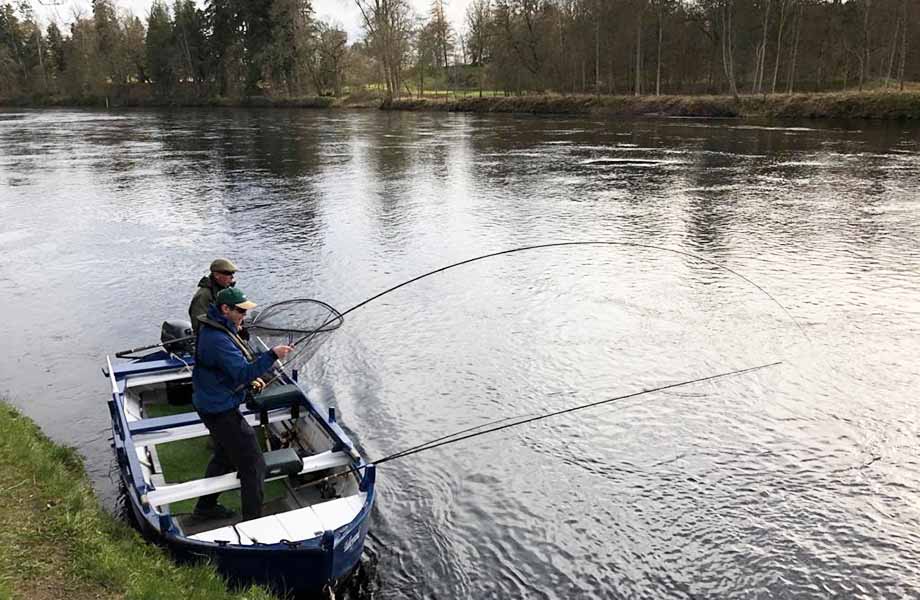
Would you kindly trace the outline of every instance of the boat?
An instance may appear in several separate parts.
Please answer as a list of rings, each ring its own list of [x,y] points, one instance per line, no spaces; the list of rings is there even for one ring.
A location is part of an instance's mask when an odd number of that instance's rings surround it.
[[[284,593],[313,593],[333,591],[360,563],[375,496],[375,468],[365,460],[336,419],[334,407],[322,412],[320,392],[304,389],[297,380],[297,372],[278,369],[273,381],[240,411],[261,436],[266,447],[266,496],[262,517],[250,521],[203,519],[180,507],[189,506],[202,495],[239,489],[236,472],[205,479],[203,465],[195,478],[174,480],[170,475],[169,455],[189,456],[188,444],[200,444],[201,466],[210,458],[208,431],[190,403],[193,349],[178,343],[142,356],[107,355],[105,373],[111,385],[111,397],[108,401],[113,435],[113,446],[130,513],[144,536],[167,547],[179,561],[207,559],[233,584],[260,584]]]

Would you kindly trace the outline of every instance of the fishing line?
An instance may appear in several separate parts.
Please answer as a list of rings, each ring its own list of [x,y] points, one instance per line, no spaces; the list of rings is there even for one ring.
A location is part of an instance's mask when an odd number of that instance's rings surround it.
[[[362,301],[341,313],[337,318],[341,318],[362,307],[394,291],[423,279],[448,270],[475,262],[500,256],[534,250],[560,247],[598,245],[623,246],[657,250],[671,253],[691,258],[714,266],[724,270],[741,279],[759,290],[781,309],[796,326],[809,343],[813,342],[801,325],[794,317],[789,310],[764,288],[738,271],[707,258],[684,251],[657,245],[639,243],[597,240],[582,240],[580,241],[558,242],[519,247],[495,252],[463,260],[425,273],[393,286]],[[291,344],[293,348],[311,338],[334,319],[330,319],[316,330],[305,335]],[[293,356],[288,359],[285,364],[292,361],[300,354],[296,351]]]
[[[624,395],[606,399],[521,419],[512,423],[494,426],[474,433],[458,432],[392,454],[371,463],[377,465],[425,451],[490,433],[549,418],[636,397],[647,394],[731,376],[747,373],[780,365],[782,361],[773,362],[745,368],[639,391]],[[497,422],[483,424],[479,428],[501,422]]]
[[[501,419],[463,430],[396,452],[347,471],[326,476],[320,479],[304,484],[304,487],[311,487],[353,473],[363,470],[370,466],[377,466],[422,452],[499,431],[553,417],[662,391],[689,385],[752,372],[783,364],[783,360],[730,371],[708,376],[642,390],[590,403],[519,419],[512,423],[498,424],[517,417]]]
[[[486,427],[511,420],[521,419],[529,417],[531,415],[516,415],[483,423],[431,440],[403,450],[398,453],[400,456],[409,453],[413,453],[417,450],[420,451],[426,447],[439,442]],[[379,462],[374,464],[379,464]]]

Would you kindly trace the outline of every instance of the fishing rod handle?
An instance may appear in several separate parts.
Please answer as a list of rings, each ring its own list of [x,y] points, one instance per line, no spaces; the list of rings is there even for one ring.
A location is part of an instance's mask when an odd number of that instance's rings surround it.
[[[161,342],[157,344],[144,346],[122,351],[115,353],[115,357],[120,358],[133,353],[165,346],[167,344],[173,344],[179,342],[190,340],[195,338],[194,334],[165,342]]]

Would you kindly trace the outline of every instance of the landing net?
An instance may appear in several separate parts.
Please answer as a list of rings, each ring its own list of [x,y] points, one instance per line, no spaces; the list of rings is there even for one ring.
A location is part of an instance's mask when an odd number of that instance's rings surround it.
[[[257,337],[270,347],[281,344],[294,346],[295,350],[284,363],[296,368],[306,363],[326,340],[330,334],[341,326],[344,320],[340,312],[324,302],[313,299],[291,299],[266,306],[253,312],[250,318],[244,325],[251,337]]]

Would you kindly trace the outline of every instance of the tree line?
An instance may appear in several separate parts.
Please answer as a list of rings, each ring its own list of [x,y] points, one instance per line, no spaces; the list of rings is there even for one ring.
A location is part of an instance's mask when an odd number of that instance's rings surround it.
[[[76,14],[63,31],[57,22],[42,25],[25,0],[0,5],[0,97],[60,95],[77,99],[114,94],[152,94],[168,98],[330,95],[369,89],[394,97],[421,94],[426,90],[514,94],[537,92],[596,94],[767,94],[880,87],[904,89],[906,82],[920,80],[920,1],[909,0],[472,0],[459,30],[446,17],[447,0],[433,0],[427,15],[416,15],[407,0],[353,0],[362,18],[364,36],[350,45],[342,28],[316,18],[309,0],[208,0],[199,8],[192,0],[154,1],[145,19],[118,9],[114,0],[93,0],[91,14]]]
[[[154,0],[146,20],[118,10],[114,0],[93,0],[91,14],[76,14],[65,33],[55,21],[43,28],[25,0],[16,5],[0,4],[0,96],[61,94],[73,98],[119,94],[142,93],[146,90],[163,97],[186,97],[239,96],[259,94],[294,95],[308,94],[339,95],[343,90],[348,53],[346,32],[314,18],[309,0],[209,0],[202,9],[191,0],[175,0],[171,6],[163,0]]]

